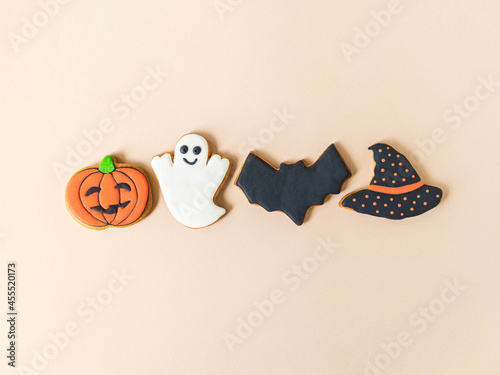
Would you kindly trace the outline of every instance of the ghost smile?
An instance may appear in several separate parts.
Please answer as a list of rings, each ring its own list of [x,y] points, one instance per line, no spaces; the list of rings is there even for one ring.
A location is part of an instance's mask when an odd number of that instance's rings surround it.
[[[195,165],[198,160],[199,159],[196,159],[192,162],[189,161],[185,158],[183,158],[184,162],[190,165]]]

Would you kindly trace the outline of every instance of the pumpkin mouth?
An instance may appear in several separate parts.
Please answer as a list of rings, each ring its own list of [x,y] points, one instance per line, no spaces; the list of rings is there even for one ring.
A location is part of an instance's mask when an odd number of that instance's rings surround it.
[[[91,208],[91,209],[103,214],[107,214],[110,215],[115,214],[117,213],[119,208],[124,208],[128,206],[130,202],[130,199],[129,201],[122,203],[111,205],[106,209],[104,208],[100,205],[92,207]]]
[[[193,166],[191,165],[195,165],[198,160],[199,159],[195,159],[193,162],[189,162],[186,158],[183,158],[184,162],[185,162],[190,165]]]

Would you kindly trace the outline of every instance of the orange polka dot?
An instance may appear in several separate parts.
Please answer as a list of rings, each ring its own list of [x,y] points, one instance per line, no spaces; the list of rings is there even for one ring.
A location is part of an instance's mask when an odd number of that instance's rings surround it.
[[[395,163],[391,163],[391,166],[395,166]]]
[[[365,204],[362,204],[362,207],[365,207]]]
[[[382,181],[386,181],[386,178],[382,178]]]
[[[417,194],[417,198],[420,198],[422,196],[418,195]]]
[[[412,211],[414,211],[414,208],[412,207],[409,209]]]
[[[397,155],[396,155],[398,159],[400,156],[398,153]]]
[[[404,213],[401,213],[401,216],[404,216]]]
[[[356,198],[353,198],[353,202],[356,202]]]
[[[380,196],[375,197],[378,199],[380,199]]]
[[[425,207],[427,204],[427,202],[426,202],[423,203]]]
[[[369,198],[369,195],[365,195],[365,198]]]
[[[403,178],[402,181],[405,182],[406,180],[406,178]]]
[[[397,176],[397,173],[394,173],[394,176]]]
[[[379,152],[382,152],[382,149],[379,149]]]
[[[407,199],[407,197],[405,197],[402,199],[406,201]]]
[[[385,162],[385,159],[380,160],[383,162]]]
[[[381,172],[385,172],[385,169],[383,168],[382,167]]]
[[[440,195],[436,195],[436,198],[440,198]]]
[[[375,202],[373,202],[373,205],[376,206],[378,204]]]
[[[412,178],[415,178],[415,175],[412,175]]]
[[[395,198],[390,198],[390,201],[393,201],[394,199]]]
[[[391,182],[394,184],[397,182],[394,180]]]
[[[401,207],[403,205],[399,204],[398,203],[398,207]]]
[[[378,182],[375,180],[372,182],[375,184]]]
[[[401,162],[398,164],[401,166],[404,164]]]
[[[377,210],[376,213],[379,214],[379,210]]]
[[[391,155],[389,152],[388,156],[390,157]]]
[[[393,215],[394,213],[394,211],[391,211],[390,214]]]
[[[409,172],[409,169],[405,169],[405,172]]]
[[[389,204],[384,204],[384,207],[387,207],[388,205]]]
[[[429,193],[429,190],[427,188],[426,193]]]
[[[391,147],[387,147],[387,150],[391,149],[389,148]]]
[[[413,204],[416,204],[418,202],[414,201],[413,200]]]

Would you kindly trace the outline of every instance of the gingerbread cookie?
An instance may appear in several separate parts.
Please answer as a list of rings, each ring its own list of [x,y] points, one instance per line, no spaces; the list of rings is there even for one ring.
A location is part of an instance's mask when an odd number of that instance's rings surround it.
[[[335,146],[332,143],[314,164],[307,166],[303,160],[293,164],[282,163],[278,170],[255,153],[249,153],[235,184],[243,191],[250,203],[259,205],[268,211],[280,211],[284,213],[298,226],[302,225],[309,209],[315,206],[323,205],[327,196],[339,193],[344,182],[351,174]]]
[[[117,164],[114,156],[109,155],[103,158],[99,166],[94,166],[82,169],[74,174],[67,184],[65,196],[67,208],[76,221],[89,229],[100,230],[110,227],[125,227],[135,224],[146,216],[152,207],[152,197],[150,185],[146,173],[136,166],[128,164]]]
[[[195,134],[189,134],[184,136],[178,141],[173,158],[169,153],[159,156],[155,156],[152,161],[152,166],[159,181],[161,190],[169,210],[177,221],[190,228],[203,228],[216,222],[226,213],[225,209],[215,204],[215,199],[226,180],[230,171],[231,161],[218,155],[211,155],[208,143],[203,137]]]
[[[375,167],[374,176],[368,188],[354,192],[344,197],[340,202],[340,206],[365,214],[396,220],[416,216],[424,213],[435,207],[440,203],[443,193],[441,189],[437,187],[426,185],[422,182],[419,176],[406,157],[387,144],[379,143],[368,148],[374,153]]]

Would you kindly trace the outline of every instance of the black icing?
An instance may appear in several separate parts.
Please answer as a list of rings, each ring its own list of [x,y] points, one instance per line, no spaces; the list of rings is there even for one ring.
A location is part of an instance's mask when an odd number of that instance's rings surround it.
[[[92,187],[90,188],[89,188],[85,194],[86,197],[92,194],[97,193],[101,191],[101,188],[99,187]]]
[[[195,155],[199,155],[200,154],[202,150],[201,147],[197,146],[193,148],[193,152]]]
[[[307,167],[302,160],[294,164],[281,164],[280,169],[276,170],[254,153],[249,154],[236,181],[236,185],[241,188],[251,203],[258,204],[268,211],[283,211],[296,225],[302,225],[309,207],[323,204],[326,197],[331,194],[338,194],[344,181],[350,176],[350,172],[336,148],[332,143],[314,165]]]
[[[185,154],[188,153],[189,149],[189,147],[185,145],[184,145],[182,146],[181,146],[180,150],[181,154]]]
[[[350,208],[360,213],[387,218],[389,219],[398,220],[423,214],[438,205],[443,194],[441,189],[433,186],[425,185],[409,193],[393,195],[375,192],[367,189],[362,190],[347,196],[343,199],[341,203],[343,207]]]
[[[415,216],[422,214],[437,206],[441,201],[443,194],[441,188],[422,184],[419,176],[406,157],[387,144],[378,143],[368,148],[374,152],[375,167],[374,176],[369,184],[374,186],[372,190],[366,189],[352,193],[343,198],[341,202],[342,206],[363,214],[397,220]],[[408,188],[408,192],[395,194],[383,193],[373,190],[385,188]]]
[[[125,183],[120,183],[115,186],[116,189],[123,189],[130,192],[131,190],[131,188],[129,184]]]
[[[373,155],[376,165],[374,171],[374,176],[370,184],[373,185],[389,187],[401,187],[420,182],[421,180],[418,174],[406,157],[389,145],[381,143],[377,143],[368,148],[373,151]]]
[[[192,166],[193,165],[195,165],[197,163],[198,159],[196,159],[192,162],[189,161],[185,158],[183,158],[184,162]]]
[[[127,207],[130,202],[131,201],[128,201],[126,202],[114,205],[110,205],[107,209],[104,208],[100,205],[92,207],[91,208],[91,209],[101,213],[104,214],[116,214],[119,208],[123,208]]]

